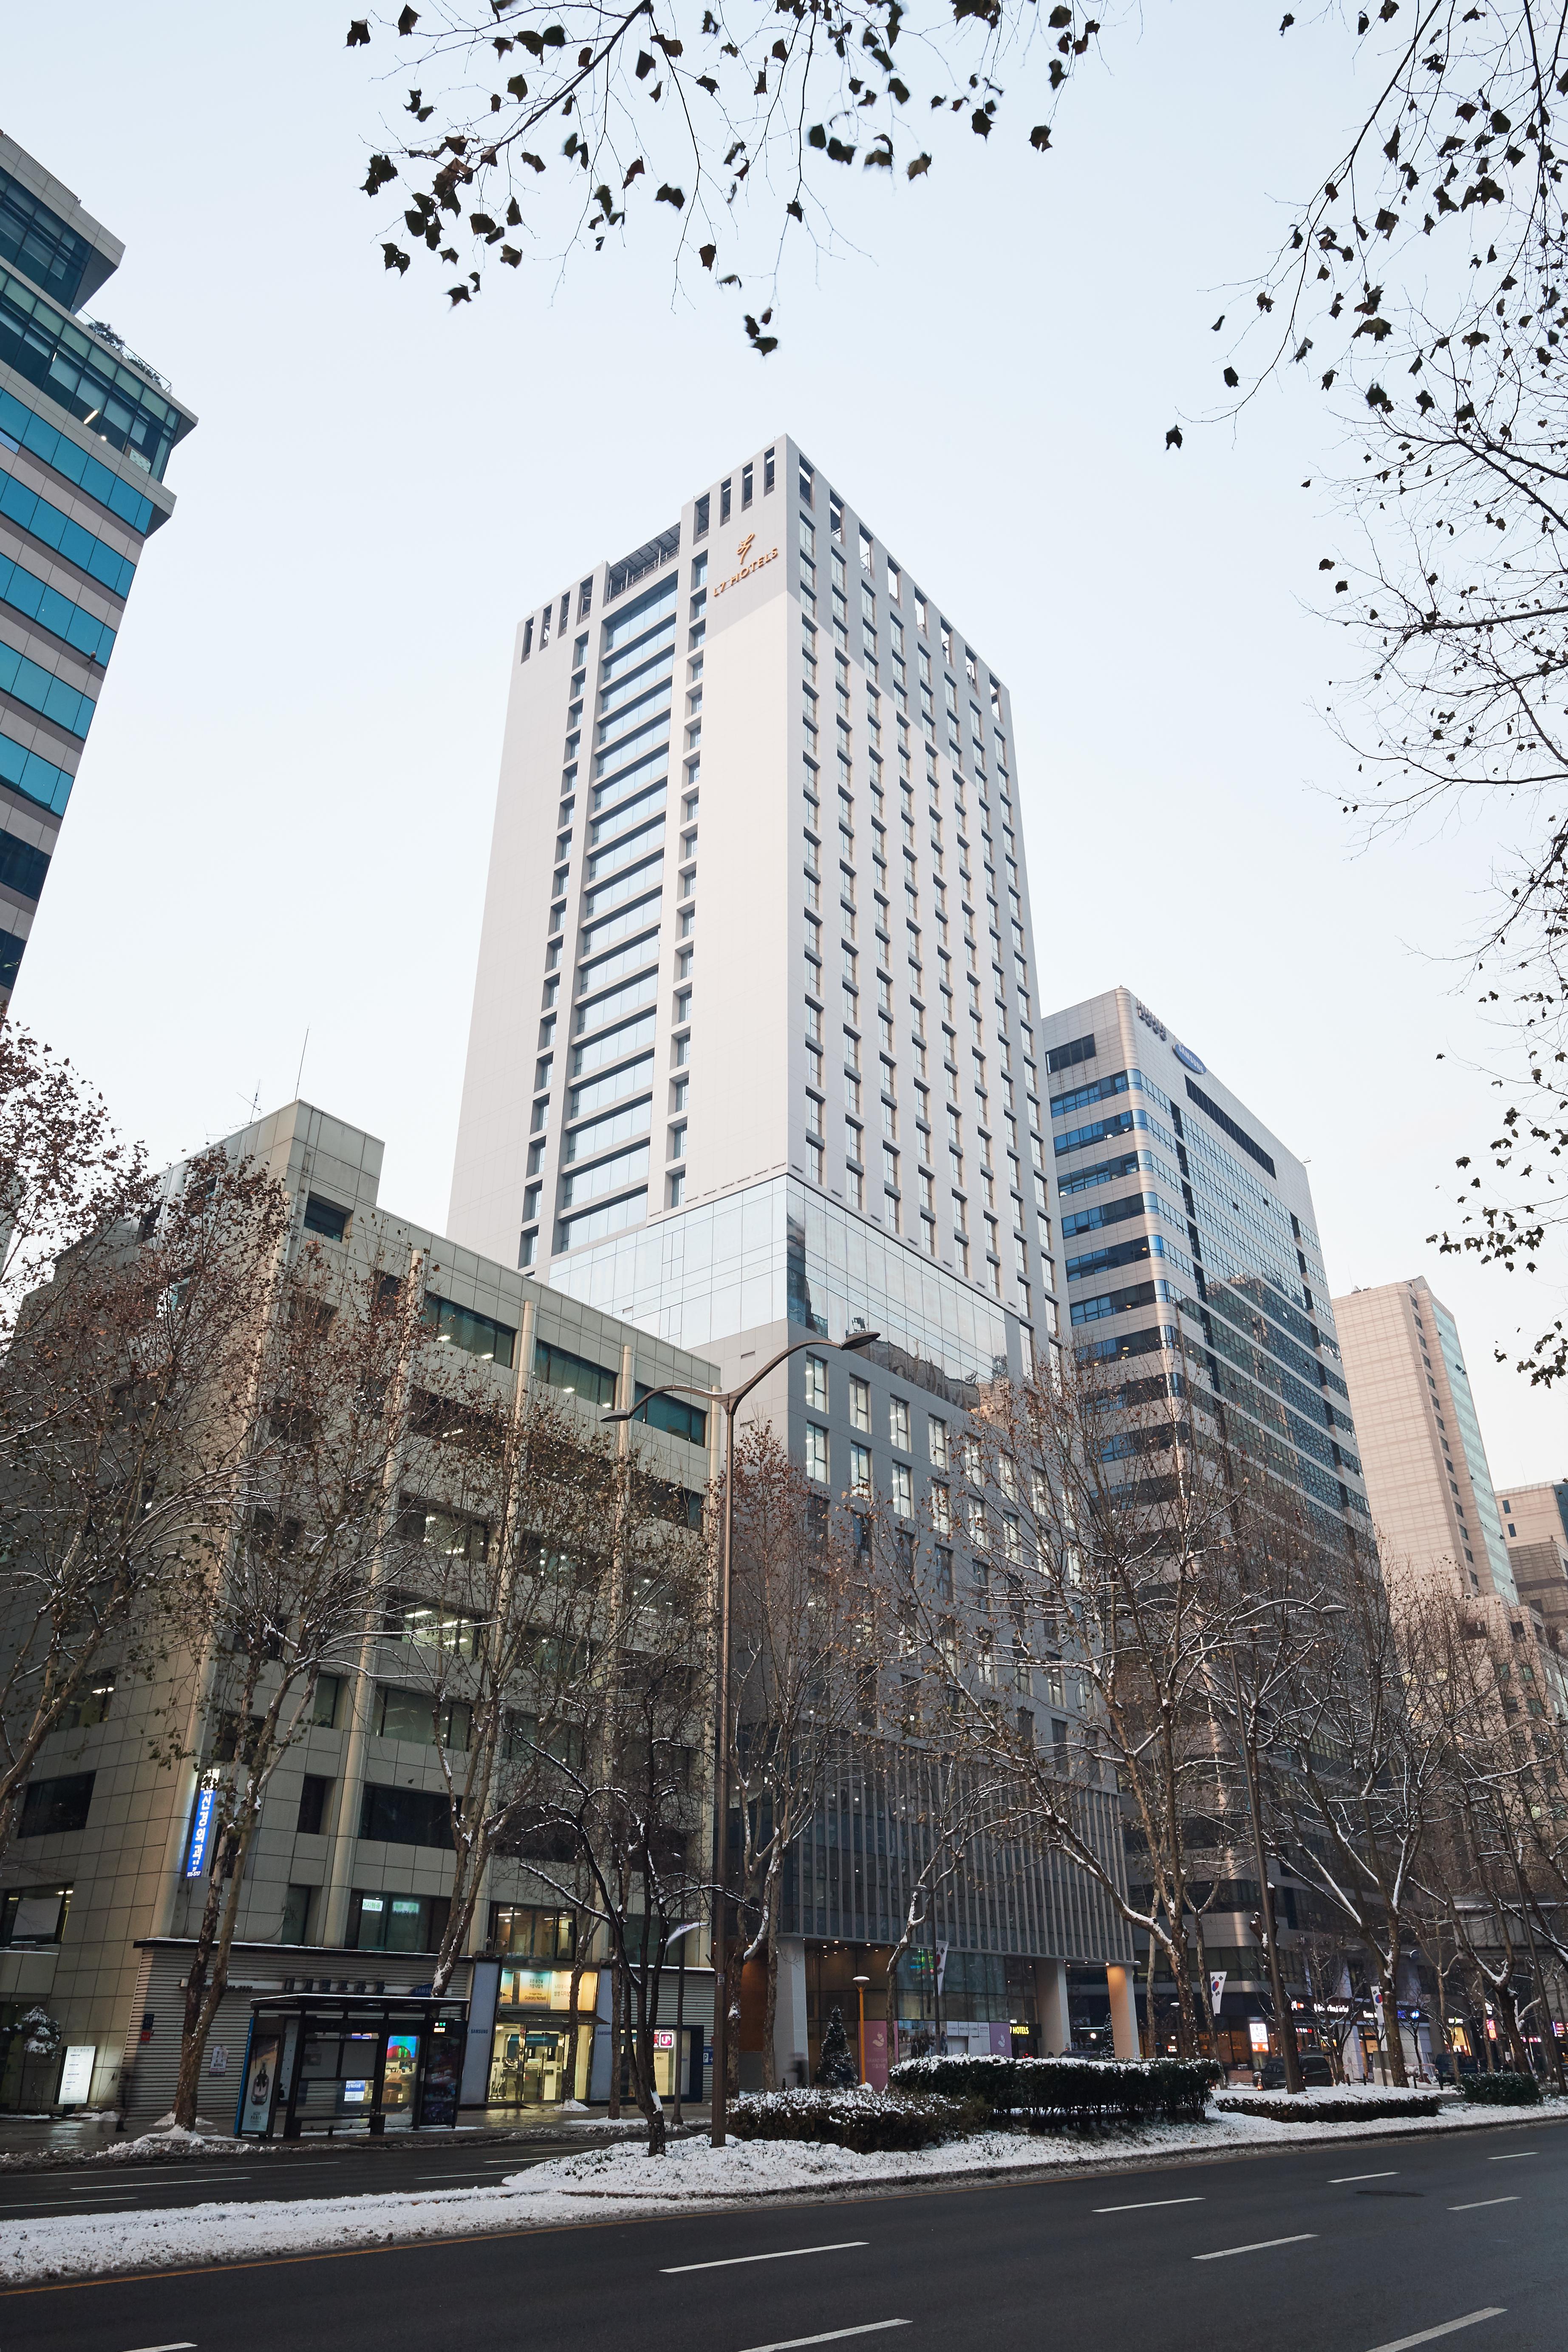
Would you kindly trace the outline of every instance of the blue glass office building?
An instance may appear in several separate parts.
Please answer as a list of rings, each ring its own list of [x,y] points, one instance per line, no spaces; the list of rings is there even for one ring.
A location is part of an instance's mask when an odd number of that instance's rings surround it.
[[[86,309],[118,266],[124,249],[35,158],[0,133],[0,1012],[14,988],[144,541],[166,520],[175,503],[162,483],[171,451],[196,422],[163,379]]]

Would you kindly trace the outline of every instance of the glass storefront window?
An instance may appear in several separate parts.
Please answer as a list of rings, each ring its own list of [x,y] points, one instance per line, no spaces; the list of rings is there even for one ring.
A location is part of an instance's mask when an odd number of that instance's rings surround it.
[[[572,1969],[504,1965],[501,1971],[487,2099],[492,2105],[546,2105],[586,2097],[598,1994],[598,1970],[584,1969],[580,1981],[575,2084],[568,2086]]]
[[[569,2090],[566,2079],[570,2039],[568,2018],[540,2014],[537,2019],[516,2018],[496,2027],[487,2095],[490,2105],[546,2105],[561,2104],[569,2095],[581,2101],[586,2095],[593,2034],[591,2018],[580,2019],[577,2041],[575,2085]]]

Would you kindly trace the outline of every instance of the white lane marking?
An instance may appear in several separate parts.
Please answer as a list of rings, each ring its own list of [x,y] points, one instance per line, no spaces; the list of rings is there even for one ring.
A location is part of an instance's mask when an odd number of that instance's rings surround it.
[[[1479,2209],[1512,2201],[1521,2201],[1517,2194],[1481,2200],[1473,2200],[1467,2203],[1450,2206],[1448,2210],[1454,2211],[1461,2211]]]
[[[1191,2196],[1181,2198],[1116,2205],[1106,2208],[1092,2209],[1095,2214],[1107,2214],[1133,2210],[1155,2210],[1158,2208],[1188,2204],[1206,2200],[1202,2197]]]
[[[783,2250],[741,2257],[726,2258],[663,2268],[660,2274],[673,2275],[760,2262],[765,2262],[866,2247],[870,2242],[852,2241]]]
[[[186,2171],[182,2168],[170,2165],[145,2173],[129,2169],[120,2169],[120,2177],[127,2178],[141,2186],[151,2185],[154,2182],[178,2184],[190,2180],[206,2180],[225,2179],[249,2179],[255,2176],[247,2171],[232,2170],[226,2166],[213,2169]]]
[[[1531,2150],[1514,2151],[1490,2156],[1488,2161],[1510,2161],[1535,2156],[1540,2151]]]
[[[197,2352],[197,2347],[193,2340],[147,2347],[136,2347],[136,2352]]]
[[[58,2204],[57,2193],[53,2196],[46,2195],[27,2203],[16,2203],[0,2209],[14,2210],[30,2210],[45,2205]],[[135,2191],[95,2192],[99,2202],[122,2201],[134,2198]],[[61,2211],[83,2210],[78,2208],[60,2207]]]
[[[1233,2248],[1218,2250],[1194,2256],[1193,2260],[1201,2261],[1215,2260],[1303,2242],[1316,2238],[1317,2232],[1305,2232],[1270,2241],[1258,2242]]]
[[[1372,2348],[1372,2352],[1411,2352],[1411,2349],[1495,2316],[1504,2315],[1506,2307],[1498,2306],[1482,2308],[1443,2324]]]
[[[903,2317],[834,2330],[794,2339],[782,2339],[770,2344],[747,2348],[747,2352],[799,2352],[799,2348],[911,2325],[911,2321]]]
[[[1332,2178],[1327,2185],[1344,2185],[1355,2182],[1398,2177],[1396,2170],[1366,2173],[1352,2176],[1340,2176]]]

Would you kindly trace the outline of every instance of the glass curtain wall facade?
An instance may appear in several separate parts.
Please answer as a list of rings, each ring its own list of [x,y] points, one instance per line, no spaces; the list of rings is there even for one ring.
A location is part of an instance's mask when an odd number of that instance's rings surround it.
[[[86,317],[80,309],[115,269],[124,249],[37,161],[0,134],[0,1012],[15,985],[143,544],[173,509],[162,480],[171,451],[196,422],[163,379],[135,355],[113,330]]]
[[[1373,1549],[1372,1522],[1306,1169],[1134,993],[1122,988],[1051,1014],[1043,1022],[1061,1238],[1073,1349],[1082,1364],[1150,1359],[1150,1371],[1185,1353],[1189,1375],[1207,1381],[1234,1440],[1301,1496],[1309,1521],[1332,1549]]]

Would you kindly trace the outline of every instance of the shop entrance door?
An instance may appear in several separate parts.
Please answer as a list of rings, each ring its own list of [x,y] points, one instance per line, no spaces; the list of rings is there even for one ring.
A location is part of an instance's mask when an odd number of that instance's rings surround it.
[[[563,2097],[561,2076],[565,2060],[565,2035],[548,2029],[530,2028],[525,2032],[522,2078],[522,2105],[557,2105]]]

